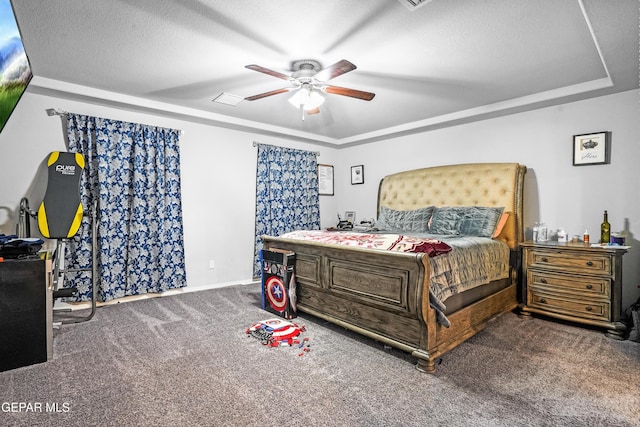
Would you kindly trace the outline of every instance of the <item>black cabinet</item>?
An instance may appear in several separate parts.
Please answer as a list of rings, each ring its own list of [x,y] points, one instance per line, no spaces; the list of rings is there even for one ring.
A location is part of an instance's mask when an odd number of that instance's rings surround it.
[[[0,263],[0,371],[3,371],[46,361],[50,353],[52,336],[51,319],[51,302],[50,293],[47,288],[47,261],[35,257],[35,259],[6,259]]]

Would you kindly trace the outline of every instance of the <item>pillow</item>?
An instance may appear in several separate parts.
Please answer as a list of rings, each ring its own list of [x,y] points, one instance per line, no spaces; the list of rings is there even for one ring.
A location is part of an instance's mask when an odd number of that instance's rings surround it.
[[[504,209],[503,207],[493,207],[468,206],[464,207],[448,207],[436,208],[433,215],[433,219],[431,224],[430,233],[435,234],[462,235],[484,237],[492,237]]]
[[[492,236],[493,238],[497,238],[501,233],[507,221],[509,216],[509,212],[503,212],[496,226],[496,228]]]
[[[428,233],[428,223],[434,209],[433,206],[412,210],[405,211],[395,210],[382,206],[375,227],[381,230],[409,232]]]
[[[496,226],[504,210],[504,207],[473,207],[469,209],[469,211],[465,212],[465,216],[462,220],[460,226],[460,234],[470,236],[487,237],[491,238],[496,228]]]
[[[429,231],[432,234],[441,234],[454,235],[459,234],[459,224],[462,214],[466,208],[460,207],[440,207],[435,209],[431,221]]]

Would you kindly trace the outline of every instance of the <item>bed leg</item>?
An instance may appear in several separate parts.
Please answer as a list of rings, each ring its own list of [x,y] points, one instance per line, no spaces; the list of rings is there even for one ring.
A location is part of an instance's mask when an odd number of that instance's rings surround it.
[[[427,373],[435,373],[435,363],[433,359],[427,351],[418,349],[412,352],[412,356],[416,357],[417,359],[416,369],[422,372]]]
[[[435,373],[435,365],[434,361],[430,360],[418,359],[418,361],[416,365],[416,369],[422,372],[431,374]]]
[[[519,317],[525,319],[530,319],[532,318],[532,314],[529,312],[525,310],[525,308],[524,304],[520,304],[517,309],[516,312],[518,316]]]

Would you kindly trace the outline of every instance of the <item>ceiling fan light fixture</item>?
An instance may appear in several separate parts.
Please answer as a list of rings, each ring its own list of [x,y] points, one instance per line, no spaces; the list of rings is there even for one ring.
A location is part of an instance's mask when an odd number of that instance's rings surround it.
[[[321,105],[322,105],[325,99],[318,92],[311,89],[303,86],[288,100],[296,109],[301,107],[305,110],[312,110],[316,109]]]
[[[251,96],[244,98],[245,100],[252,101],[291,91],[296,91],[288,100],[294,107],[302,112],[303,121],[306,114],[318,114],[319,106],[323,104],[324,100],[321,92],[354,98],[366,101],[370,101],[375,97],[374,93],[348,88],[329,85],[325,85],[326,81],[333,79],[358,68],[348,60],[343,59],[330,66],[320,70],[320,65],[317,61],[307,60],[298,61],[292,64],[293,73],[291,76],[254,64],[245,66],[245,68],[272,76],[287,81],[290,86]]]

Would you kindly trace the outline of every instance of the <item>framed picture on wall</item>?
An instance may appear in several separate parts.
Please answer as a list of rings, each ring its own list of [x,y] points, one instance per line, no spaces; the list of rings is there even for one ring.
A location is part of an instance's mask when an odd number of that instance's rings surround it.
[[[573,165],[576,166],[586,165],[607,164],[610,162],[610,143],[609,132],[604,131],[595,133],[575,135],[573,137]]]
[[[333,166],[324,164],[318,164],[318,177],[319,191],[319,195],[327,195],[334,196],[334,171]]]
[[[351,169],[351,183],[352,185],[359,184],[363,184],[364,182],[364,167],[363,165],[360,165],[356,166],[352,166]]]

